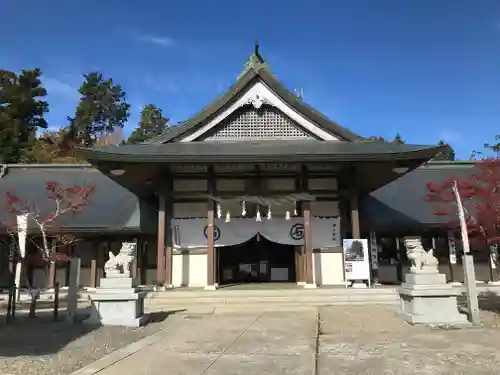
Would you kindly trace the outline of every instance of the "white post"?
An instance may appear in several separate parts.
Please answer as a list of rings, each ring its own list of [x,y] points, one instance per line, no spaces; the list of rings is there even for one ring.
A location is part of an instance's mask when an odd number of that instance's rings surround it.
[[[473,324],[478,324],[480,321],[477,289],[475,277],[475,272],[473,258],[472,254],[470,254],[470,247],[464,210],[460,196],[457,183],[455,181],[452,188],[455,195],[460,225],[464,254],[462,258],[462,262],[464,275],[464,281],[466,292],[468,311],[470,319]]]
[[[27,227],[28,221],[28,217],[27,213],[22,215],[17,215],[17,230],[18,238],[19,254],[21,258],[21,262],[16,262],[16,274],[15,281],[17,292],[15,298],[18,302],[20,299],[20,286],[22,267],[22,262],[25,258],[26,249]]]

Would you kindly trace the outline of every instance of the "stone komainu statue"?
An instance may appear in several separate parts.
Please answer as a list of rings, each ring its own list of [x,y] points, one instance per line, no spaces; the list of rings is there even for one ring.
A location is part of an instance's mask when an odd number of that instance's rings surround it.
[[[115,256],[112,252],[109,252],[109,260],[105,264],[104,269],[105,267],[106,278],[123,277],[131,277],[130,273],[131,265],[135,259],[136,253],[137,244],[134,242],[123,242],[119,254]]]
[[[405,238],[404,242],[407,252],[407,258],[411,261],[411,265],[410,272],[415,273],[434,272],[438,272],[438,262],[437,258],[433,255],[433,249],[426,251],[422,246],[420,238],[413,238],[409,237]]]

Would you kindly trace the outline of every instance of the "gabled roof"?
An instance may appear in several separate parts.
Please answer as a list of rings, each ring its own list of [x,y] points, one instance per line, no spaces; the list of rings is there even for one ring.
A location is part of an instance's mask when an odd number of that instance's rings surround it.
[[[245,71],[230,88],[227,92],[220,96],[190,119],[176,126],[170,127],[164,133],[145,142],[151,144],[165,143],[174,142],[182,136],[187,135],[195,131],[205,122],[214,116],[224,108],[234,101],[237,96],[257,81],[261,81],[272,91],[276,94],[288,105],[303,116],[313,122],[324,131],[337,137],[345,141],[353,141],[362,140],[362,137],[341,126],[305,103],[301,100],[293,93],[288,90],[270,71],[267,63],[257,51],[257,58],[250,58],[245,67]]]

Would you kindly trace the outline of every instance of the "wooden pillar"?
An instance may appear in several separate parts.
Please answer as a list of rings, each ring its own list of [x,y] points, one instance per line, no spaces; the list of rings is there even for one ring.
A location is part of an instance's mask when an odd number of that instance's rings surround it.
[[[355,239],[360,239],[361,237],[360,229],[359,216],[359,210],[358,206],[359,202],[359,196],[357,192],[355,192],[351,194],[350,200],[351,218],[351,222],[352,238]]]
[[[165,231],[166,235],[165,248],[165,284],[167,288],[171,288],[173,284],[173,235],[171,223],[173,216],[173,180],[170,174],[167,174],[168,177],[166,189],[166,227]]]
[[[310,205],[309,205],[308,201],[303,211],[304,225],[304,243],[306,263],[306,285],[314,285],[313,272],[313,259],[312,244],[311,221]]]
[[[95,288],[97,284],[97,267],[98,247],[98,243],[96,240],[92,241],[92,257],[91,261],[90,278],[90,286],[91,288]]]
[[[214,278],[215,270],[215,257],[214,234],[214,213],[213,206],[212,202],[209,202],[207,212],[207,285],[207,289],[215,289],[215,276]]]
[[[396,237],[395,239],[396,241],[396,245],[398,261],[397,268],[397,278],[399,282],[402,282],[403,280],[403,253],[405,250],[400,244],[400,237]]]
[[[300,249],[297,245],[295,248],[294,246],[294,253],[295,273],[295,280],[297,284],[301,282],[300,276],[301,278],[300,271]]]
[[[165,277],[164,273],[165,269],[165,233],[166,225],[165,221],[166,217],[166,199],[165,192],[161,191],[158,198],[159,199],[158,210],[158,222],[157,245],[157,256],[156,279],[156,285],[163,285],[165,282]]]
[[[139,281],[141,285],[146,285],[147,281],[148,259],[147,254],[149,248],[148,245],[148,240],[144,240],[144,241],[141,246],[139,265],[140,267],[138,271],[140,276]]]
[[[140,244],[140,240],[136,238],[135,237],[136,247],[136,255],[131,265],[130,274],[131,278],[135,281],[137,280],[138,274],[139,262]]]
[[[210,198],[207,203],[207,229],[206,233],[207,241],[207,281],[206,290],[214,290],[216,287],[215,283],[216,261],[215,245],[214,236],[214,203]],[[215,180],[214,171],[213,167],[209,167],[208,184],[209,195],[215,195]]]
[[[314,280],[313,271],[313,263],[312,234],[311,221],[310,202],[302,202],[301,209],[303,218],[304,230],[304,253],[305,273],[304,275],[305,287],[315,287]],[[306,166],[302,164],[300,175],[300,192],[309,192],[308,175],[308,171]]]
[[[305,248],[303,245],[298,248],[298,280],[300,284],[305,284],[306,282],[306,261],[305,252]]]

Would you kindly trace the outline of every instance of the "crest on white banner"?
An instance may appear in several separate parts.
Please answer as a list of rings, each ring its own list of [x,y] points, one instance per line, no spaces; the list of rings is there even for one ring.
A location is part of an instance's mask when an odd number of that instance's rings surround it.
[[[25,257],[26,249],[26,243],[28,224],[28,214],[24,214],[20,215],[17,215],[17,228],[19,247],[20,254],[23,259]]]
[[[270,221],[256,221],[252,219],[236,218],[228,222],[223,219],[215,219],[214,224],[214,243],[216,247],[239,245],[251,239],[258,234],[273,242],[288,245],[303,245],[305,232],[302,218],[293,218],[289,220],[277,218]],[[208,234],[207,219],[173,219],[171,223],[172,227],[174,248],[195,248],[206,247]],[[311,224],[313,249],[340,245],[340,220],[336,218],[313,218]]]

